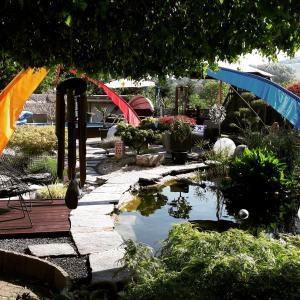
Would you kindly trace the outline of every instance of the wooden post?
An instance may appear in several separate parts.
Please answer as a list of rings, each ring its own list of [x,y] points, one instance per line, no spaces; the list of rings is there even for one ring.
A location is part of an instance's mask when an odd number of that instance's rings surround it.
[[[174,115],[178,115],[179,103],[179,87],[176,87],[175,102]]]
[[[218,82],[218,104],[221,105],[222,105],[222,82],[220,79]]]
[[[63,180],[64,163],[65,155],[65,104],[64,93],[57,91],[56,96],[56,134],[58,142],[58,146],[57,165],[57,177],[61,180]]]
[[[75,129],[76,131],[75,124],[76,120],[75,115],[75,107],[74,94],[74,90],[72,89],[67,89],[67,111],[68,133],[68,174],[69,180],[73,180],[75,178],[76,172],[76,140]]]
[[[86,176],[86,143],[87,135],[86,130],[87,102],[87,98],[85,94],[81,94],[77,99],[78,107],[78,123],[79,151],[80,173],[80,179],[81,187],[85,184]]]
[[[188,106],[189,106],[188,90],[188,86],[181,87],[183,88],[184,100],[183,98],[184,102],[184,107],[183,114],[186,115]]]

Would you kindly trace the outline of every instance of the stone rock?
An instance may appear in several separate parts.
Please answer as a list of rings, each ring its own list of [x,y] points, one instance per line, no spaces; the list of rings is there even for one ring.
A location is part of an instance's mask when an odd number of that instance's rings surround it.
[[[88,193],[94,190],[95,188],[95,186],[90,186],[86,188],[86,190]]]
[[[124,249],[114,249],[104,252],[91,254],[89,257],[89,261],[92,275],[92,283],[103,281],[108,281],[117,282],[122,281],[128,277],[128,274],[124,272],[117,272],[122,266],[120,262],[124,255]]]
[[[98,185],[102,185],[106,183],[107,179],[104,179],[100,177],[97,177],[95,181]]]
[[[139,179],[138,183],[143,186],[152,185],[154,185],[158,183],[160,181],[156,178],[139,178]]]
[[[235,150],[233,156],[238,156],[242,155],[247,148],[248,148],[247,145],[238,145]]]
[[[136,158],[136,165],[146,167],[155,167],[159,165],[163,162],[164,158],[164,155],[162,154],[154,154],[156,155],[149,154],[146,154],[142,155],[137,155]]]
[[[65,256],[76,255],[76,253],[72,246],[66,243],[53,243],[49,244],[29,245],[28,248],[31,254],[35,256],[41,257],[56,256]]]

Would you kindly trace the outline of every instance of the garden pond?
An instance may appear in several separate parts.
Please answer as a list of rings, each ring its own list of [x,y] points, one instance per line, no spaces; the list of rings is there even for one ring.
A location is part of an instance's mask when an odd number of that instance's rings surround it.
[[[116,228],[125,240],[130,239],[143,243],[148,244],[156,250],[160,249],[161,243],[160,242],[166,238],[170,229],[173,224],[187,222],[191,222],[203,229],[222,231],[232,227],[237,227],[238,225],[235,218],[227,213],[224,203],[224,198],[222,192],[215,187],[214,183],[206,181],[199,185],[195,185],[178,182],[171,185],[145,188],[135,195],[132,200],[121,207]]]

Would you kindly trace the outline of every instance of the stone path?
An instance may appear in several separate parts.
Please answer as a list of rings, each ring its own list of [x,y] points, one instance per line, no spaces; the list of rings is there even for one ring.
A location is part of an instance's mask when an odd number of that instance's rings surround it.
[[[124,250],[122,245],[123,241],[118,232],[114,230],[114,223],[110,215],[114,209],[114,205],[118,205],[125,197],[130,188],[136,184],[140,178],[151,180],[159,180],[166,176],[180,174],[190,172],[200,168],[206,168],[206,165],[202,163],[196,163],[188,165],[162,166],[154,168],[149,168],[123,169],[106,175],[100,176],[91,168],[87,168],[87,181],[95,184],[95,182],[105,182],[104,184],[96,188],[89,193],[85,195],[80,199],[78,208],[72,211],[70,215],[71,229],[72,236],[79,253],[82,255],[89,255],[89,261],[92,274],[92,283],[100,280],[109,281],[116,281],[123,277],[119,274],[116,278],[112,276],[120,266],[119,259],[123,257]],[[91,155],[89,157],[94,163],[97,160]],[[96,155],[102,155],[100,149]],[[90,161],[87,165],[92,166]]]
[[[30,293],[30,296],[35,298],[38,299],[40,298],[29,289],[25,287],[7,282],[2,280],[0,280],[0,300],[15,300],[18,295],[22,296],[23,293]]]

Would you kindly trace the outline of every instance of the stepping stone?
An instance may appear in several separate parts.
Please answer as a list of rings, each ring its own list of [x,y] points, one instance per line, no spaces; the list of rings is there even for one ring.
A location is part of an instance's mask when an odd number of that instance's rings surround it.
[[[117,232],[113,231],[92,232],[88,233],[80,233],[73,231],[71,227],[71,233],[74,241],[80,254],[83,255],[102,252],[107,251],[114,249],[118,249],[123,243],[123,239],[121,237]]]
[[[113,220],[110,216],[106,215],[100,215],[90,214],[88,217],[85,215],[70,216],[71,228],[72,232],[80,232],[84,233],[91,232],[100,232],[104,230],[111,230],[114,228],[114,224]]]
[[[114,210],[114,205],[112,204],[102,204],[98,205],[95,205],[79,206],[75,209],[70,211],[70,216],[77,216],[88,217],[91,215],[106,215],[111,214]]]
[[[130,185],[128,184],[105,184],[93,190],[93,193],[103,193],[112,194],[116,194],[120,193],[121,194],[128,190],[130,187]]]
[[[66,243],[51,243],[49,244],[48,244],[29,245],[28,248],[31,254],[38,257],[59,256],[67,256],[76,255],[76,253],[72,246]]]
[[[118,203],[120,198],[123,195],[120,193],[115,194],[111,193],[97,193],[93,191],[89,194],[83,196],[79,201],[78,205],[92,205],[101,204]]]
[[[117,282],[125,280],[128,276],[128,272],[120,272],[116,273],[122,266],[119,261],[119,260],[123,258],[124,254],[124,249],[114,249],[105,252],[92,254],[89,256],[89,260],[92,276],[92,283],[95,283],[99,281],[104,281]]]

